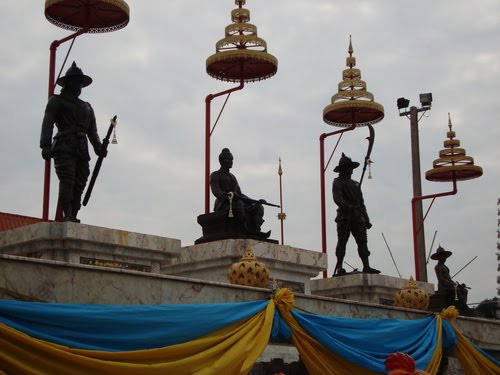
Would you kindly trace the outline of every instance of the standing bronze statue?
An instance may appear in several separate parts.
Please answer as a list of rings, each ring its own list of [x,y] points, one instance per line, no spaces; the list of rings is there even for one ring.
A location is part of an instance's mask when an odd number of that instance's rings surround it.
[[[334,168],[334,172],[340,173],[338,177],[334,179],[332,186],[333,199],[338,207],[336,219],[338,240],[336,248],[336,253],[337,261],[334,273],[339,275],[347,273],[343,266],[347,243],[351,233],[357,244],[358,250],[358,254],[362,261],[363,265],[363,272],[377,274],[381,271],[370,267],[369,262],[369,257],[370,253],[367,244],[367,230],[372,227],[367,213],[359,183],[351,179],[352,174],[354,169],[361,165],[357,162],[354,162],[343,153],[337,166]]]
[[[230,171],[233,165],[233,156],[228,148],[224,148],[221,152],[219,156],[220,169],[211,173],[210,178],[210,184],[211,190],[216,198],[214,205],[214,211],[229,210],[229,215],[234,217],[237,220],[239,229],[242,233],[250,234],[265,238],[270,236],[271,231],[265,232],[261,232],[261,226],[265,220],[263,219],[264,211],[263,204],[272,205],[263,200],[254,200],[243,194],[236,178]]]
[[[55,170],[59,180],[59,186],[58,207],[62,208],[64,216],[62,220],[67,221],[79,222],[77,214],[81,206],[81,198],[90,173],[89,166],[90,157],[88,149],[88,140],[90,140],[96,155],[106,157],[106,151],[103,147],[97,131],[97,127],[94,112],[90,104],[79,99],[82,88],[92,84],[92,79],[88,76],[83,74],[82,70],[73,62],[72,66],[67,70],[66,75],[57,79],[57,84],[62,86],[60,94],[52,96],[47,103],[41,129],[40,146],[42,150],[42,157],[46,160],[53,158]],[[57,128],[57,133],[52,140],[54,123]]]
[[[468,312],[470,309],[467,304],[468,291],[466,285],[452,280],[449,268],[445,265],[446,259],[450,257],[453,253],[439,246],[431,257],[431,259],[439,261],[435,267],[435,271],[438,281],[438,287],[437,294],[441,294],[445,296],[446,306],[454,305],[461,312]]]

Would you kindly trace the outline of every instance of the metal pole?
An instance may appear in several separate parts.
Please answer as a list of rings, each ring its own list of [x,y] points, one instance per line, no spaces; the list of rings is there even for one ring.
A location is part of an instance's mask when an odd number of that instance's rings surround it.
[[[281,163],[281,158],[279,158],[279,164],[278,173],[279,177],[280,195],[280,212],[278,215],[278,217],[281,222],[281,245],[284,245],[284,221],[286,217],[285,213],[283,211],[283,200],[282,179],[282,175],[283,173]]]
[[[416,243],[415,254],[416,275],[415,276],[416,280],[427,282],[426,258],[425,243],[425,233],[423,221],[423,215],[422,200],[420,199],[415,202],[415,210],[414,219],[419,229],[414,230],[414,243]],[[418,113],[417,107],[413,106],[410,109],[411,144],[412,166],[413,188],[413,198],[422,196],[420,159],[419,146]]]
[[[424,267],[422,268],[420,263],[416,261],[418,260],[422,254],[419,254],[419,249],[417,235],[419,224],[418,226],[417,216],[416,212],[418,203],[426,199],[435,198],[453,195],[457,194],[457,183],[456,178],[457,177],[453,176],[453,189],[447,192],[422,196],[417,196],[412,199],[412,213],[413,235],[414,246],[415,266],[415,279],[418,281],[427,281],[427,278],[423,279],[422,276],[422,269],[425,273],[425,276],[427,276],[426,269],[426,264],[425,251],[423,254]]]
[[[205,201],[204,206],[206,215],[210,212],[209,206],[210,204],[210,188],[209,184],[210,172],[210,154],[211,122],[210,115],[211,117],[211,102],[214,98],[222,95],[231,93],[231,92],[243,89],[244,85],[244,80],[241,80],[239,86],[214,94],[208,94],[205,100],[206,106],[206,114],[205,129],[206,133],[205,142],[205,189],[204,193]]]

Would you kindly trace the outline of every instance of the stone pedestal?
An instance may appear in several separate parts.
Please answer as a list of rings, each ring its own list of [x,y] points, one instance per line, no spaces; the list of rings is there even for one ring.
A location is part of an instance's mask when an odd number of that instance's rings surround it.
[[[358,273],[341,276],[336,276],[331,278],[311,280],[311,291],[313,295],[332,297],[361,302],[367,302],[390,306],[394,305],[394,297],[395,293],[404,288],[409,280],[405,279],[378,274]],[[418,288],[428,293],[429,295],[434,294],[434,285],[430,283],[416,281]]]
[[[179,253],[181,246],[180,240],[161,237],[70,222],[42,222],[8,231],[0,232],[0,253],[72,263],[156,273],[160,273],[160,264]]]
[[[203,236],[196,240],[194,244],[198,244],[228,239],[251,239],[278,244],[278,241],[273,239],[267,238],[254,234],[243,232],[235,217],[229,217],[229,209],[213,212],[206,214],[198,215],[197,220],[198,224],[202,227]],[[251,217],[249,215],[246,220],[250,223]]]
[[[251,248],[258,260],[266,265],[273,283],[280,287],[285,287],[295,292],[310,294],[310,279],[316,276],[327,267],[327,256],[323,253],[249,239],[228,239],[199,244],[182,248],[179,257],[171,259],[161,267],[161,273],[166,274],[219,282],[228,283],[228,270],[230,265],[240,260],[247,248]]]

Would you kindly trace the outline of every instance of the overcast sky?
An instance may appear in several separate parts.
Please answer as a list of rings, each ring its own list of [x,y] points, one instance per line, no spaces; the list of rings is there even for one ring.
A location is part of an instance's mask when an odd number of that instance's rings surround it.
[[[403,96],[419,107],[419,93],[433,92],[433,107],[420,121],[420,144],[422,175],[431,168],[446,138],[449,111],[460,144],[484,171],[483,177],[458,183],[458,195],[436,199],[425,225],[427,251],[437,230],[433,250],[440,245],[454,253],[447,263],[453,275],[477,254],[478,258],[455,278],[471,287],[469,303],[497,296],[497,200],[500,196],[500,117],[498,89],[500,85],[500,2],[495,0],[417,1],[248,0],[246,6],[251,12],[251,23],[257,26],[259,36],[268,42],[268,51],[280,61],[277,74],[268,80],[249,84],[231,96],[212,136],[211,170],[218,169],[217,155],[224,146],[230,148],[234,156],[233,171],[245,194],[279,204],[278,158],[282,158],[285,244],[321,252],[320,207],[319,135],[339,129],[322,122],[322,111],[336,92],[344,70],[350,34],[357,63],[368,90],[385,109],[385,118],[375,126],[372,179],[364,178],[363,192],[373,228],[368,232],[371,264],[384,274],[399,277],[383,239],[384,233],[402,277],[414,276],[411,208],[412,192],[409,119],[399,116],[395,100]],[[81,98],[93,104],[102,138],[105,134],[111,117],[118,114],[117,145],[111,145],[89,204],[79,213],[83,223],[180,239],[183,245],[192,245],[202,232],[195,218],[204,211],[204,182],[205,96],[236,86],[218,81],[205,74],[205,59],[215,52],[215,43],[224,37],[224,28],[231,23],[230,13],[236,6],[232,0],[195,1],[191,0],[126,0],[131,10],[129,26],[117,32],[80,36],[76,41],[67,62],[75,61],[95,82],[83,91]],[[70,34],[45,20],[43,1],[0,1],[0,95],[1,211],[41,218],[44,164],[39,151],[40,126],[47,98],[49,44]],[[360,128],[343,136],[326,174],[329,275],[333,272],[336,231],[334,220],[336,207],[331,197],[331,184],[341,151],[361,163],[365,157],[368,129]],[[272,238],[280,239],[279,209],[266,207],[264,230],[272,230]],[[451,183],[428,182],[422,177],[423,195],[451,191]],[[353,239],[349,240],[346,261],[354,267],[361,267]],[[54,216],[58,180],[53,172],[50,216]],[[58,48],[58,71],[69,46],[67,42]],[[212,102],[213,121],[224,101],[223,96]],[[436,283],[433,259],[428,264],[429,281]],[[325,144],[329,156],[336,140],[330,137]],[[359,180],[361,168],[356,169],[353,178]]]

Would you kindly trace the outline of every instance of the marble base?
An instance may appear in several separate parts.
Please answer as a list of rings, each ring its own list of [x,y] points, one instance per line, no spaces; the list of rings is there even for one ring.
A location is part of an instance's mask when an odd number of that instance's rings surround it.
[[[228,269],[230,265],[240,260],[247,248],[251,248],[258,261],[263,262],[267,267],[273,282],[280,287],[286,287],[295,292],[311,294],[310,279],[316,276],[327,267],[327,255],[319,252],[249,239],[229,239],[204,243],[182,248],[178,258],[172,258],[161,266],[161,273],[212,281],[228,283]]]
[[[379,274],[356,273],[342,276],[336,276],[331,278],[311,280],[311,286],[312,294],[361,302],[367,302],[390,306],[394,305],[394,294],[405,287],[409,283],[407,279],[388,276]],[[417,281],[418,288],[426,292],[430,295],[434,294],[434,284]]]
[[[267,299],[271,296],[271,290],[181,277],[119,269],[0,254],[0,299],[67,303],[139,305],[219,303],[251,301]],[[428,312],[320,296],[300,294],[295,294],[296,307],[314,314],[352,318],[370,319],[374,318],[399,319],[418,319],[428,316]],[[459,316],[455,322],[460,331],[473,342],[496,357],[500,358],[500,320],[467,317]],[[297,360],[294,348],[287,345],[274,344],[263,355],[261,361],[268,361],[274,358],[281,358],[289,362]]]
[[[160,273],[160,264],[179,253],[181,246],[180,240],[88,225],[70,222],[42,222],[8,231],[0,232],[0,253],[81,264],[156,273]]]

